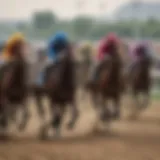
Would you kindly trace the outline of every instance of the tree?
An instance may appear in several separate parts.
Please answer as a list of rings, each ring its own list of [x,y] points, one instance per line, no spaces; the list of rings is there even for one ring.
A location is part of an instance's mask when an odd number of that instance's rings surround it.
[[[83,38],[86,38],[89,34],[89,33],[91,30],[93,22],[92,18],[86,17],[85,17],[81,16],[83,17],[79,17],[75,18],[72,22],[73,28],[73,30],[76,36],[77,35],[79,39]]]
[[[38,11],[40,12],[36,12],[33,14],[32,21],[34,28],[42,29],[46,29],[46,30],[51,28],[56,22],[57,21],[57,17],[50,11]]]

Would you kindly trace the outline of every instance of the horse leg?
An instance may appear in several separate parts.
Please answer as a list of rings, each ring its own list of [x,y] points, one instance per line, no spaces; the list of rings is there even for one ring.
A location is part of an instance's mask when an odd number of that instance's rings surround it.
[[[105,98],[103,98],[98,94],[94,92],[91,92],[91,98],[93,106],[93,110],[94,109],[96,113],[96,117],[98,121],[101,120],[101,121],[105,121],[106,117],[109,117],[108,114],[109,113],[106,108],[105,103]]]
[[[100,118],[102,122],[106,122],[110,120],[111,118],[111,111],[109,110],[108,103],[106,106],[106,102],[105,97],[102,97],[101,101],[101,105]]]
[[[12,121],[15,122],[16,122],[16,117],[17,105],[16,107],[15,105],[11,107],[10,110],[11,115],[10,116]]]
[[[72,117],[67,126],[68,126],[68,129],[73,129],[73,128],[75,125],[79,116],[79,113],[78,108],[75,101],[73,101],[71,105],[72,113]]]
[[[42,139],[46,139],[47,137],[48,131],[52,125],[53,130],[54,129],[56,129],[56,135],[59,136],[60,134],[60,130],[59,130],[61,122],[60,113],[59,107],[55,105],[54,104],[50,98],[50,104],[49,102],[51,116],[51,120],[50,120],[48,124],[48,122],[43,124],[40,130],[40,138]]]
[[[23,105],[20,106],[23,107],[22,110],[22,119],[21,123],[20,123],[18,128],[19,128],[20,131],[23,131],[24,130],[26,126],[30,116],[29,109],[27,105],[26,100],[23,104]]]
[[[57,107],[54,107],[53,115],[51,123],[52,127],[52,128],[56,130],[55,136],[58,137],[60,136],[60,131],[61,127],[60,129],[61,126],[64,114],[64,109],[65,111],[64,107],[59,106],[55,106]]]
[[[38,90],[35,94],[35,98],[37,106],[37,110],[38,110],[39,117],[43,119],[45,114],[45,112],[43,106],[42,100],[43,98],[42,93],[39,91]]]
[[[9,117],[9,111],[10,109],[8,101],[6,96],[2,96],[4,97],[1,97],[0,106],[0,127],[4,130],[6,130],[8,126],[9,122],[8,123]]]
[[[133,92],[132,96],[133,98],[133,103],[132,101],[133,106],[131,108],[131,112],[130,119],[132,120],[136,119],[137,115],[139,114],[140,104],[139,97],[139,93],[137,92]]]
[[[5,106],[1,104],[0,105],[0,127],[5,130],[6,130],[6,129],[8,126],[8,108],[7,107],[9,106],[5,105]]]
[[[144,92],[143,100],[141,105],[141,109],[146,109],[148,106],[150,102],[150,96],[148,92],[146,92],[145,94]]]
[[[86,98],[87,96],[87,90],[86,92],[85,87],[82,86],[81,91],[81,99],[83,102]]]
[[[113,118],[115,119],[119,119],[120,117],[120,99],[121,98],[117,97],[113,100],[114,105],[114,109]]]
[[[99,95],[95,93],[91,93],[91,97],[93,105],[93,106],[97,113],[97,109],[99,104]]]

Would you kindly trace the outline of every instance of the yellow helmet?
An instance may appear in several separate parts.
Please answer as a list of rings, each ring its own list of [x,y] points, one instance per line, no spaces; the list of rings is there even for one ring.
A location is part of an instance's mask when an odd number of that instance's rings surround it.
[[[86,49],[91,49],[92,48],[92,44],[88,41],[87,41],[83,43],[82,44],[82,50],[83,48]]]
[[[91,54],[93,49],[92,46],[93,45],[89,42],[85,42],[81,44],[83,45],[80,46],[80,52],[83,54]]]
[[[24,42],[25,40],[24,36],[23,35],[23,34],[18,32],[18,33],[13,34],[8,40],[5,47],[3,51],[3,54],[4,58],[8,58],[7,59],[11,57],[10,49],[16,44],[20,42]]]

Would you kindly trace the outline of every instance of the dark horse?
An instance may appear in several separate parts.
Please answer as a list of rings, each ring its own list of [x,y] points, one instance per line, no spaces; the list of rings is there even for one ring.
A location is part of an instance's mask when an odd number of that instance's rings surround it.
[[[71,120],[68,124],[68,128],[73,128],[78,116],[78,112],[75,100],[76,98],[75,87],[75,75],[74,71],[75,69],[74,64],[75,64],[72,57],[70,53],[71,52],[69,49],[63,53],[59,53],[61,54],[61,58],[59,58],[58,62],[50,64],[49,66],[45,68],[43,85],[40,87],[35,88],[35,93],[36,101],[37,103],[40,116],[43,118],[44,114],[44,109],[42,105],[42,99],[45,94],[48,98],[49,98],[52,117],[51,124],[42,126],[41,136],[45,137],[48,129],[51,125],[53,129],[57,129],[56,130],[57,135],[59,135],[60,128],[62,121],[63,116],[66,109],[66,106],[69,105],[72,107],[73,114],[71,115],[73,116]]]
[[[28,109],[26,103],[27,99],[27,93],[26,72],[26,64],[22,57],[8,62],[1,66],[0,71],[0,117],[1,115],[0,124],[2,128],[6,129],[8,125],[8,120],[16,120],[16,115],[18,107],[20,105],[23,112],[22,118],[22,122],[19,125],[19,129],[24,129],[27,123],[29,116],[29,114]]]
[[[140,109],[143,109],[147,107],[149,103],[149,96],[151,85],[151,77],[150,72],[152,61],[150,57],[146,56],[140,58],[136,61],[135,62],[130,70],[128,78],[129,84],[129,86],[131,90],[132,96],[133,96],[136,103],[136,106],[138,107],[138,111]],[[142,99],[142,101],[140,95],[142,94],[143,95]]]
[[[101,63],[99,69],[99,74],[95,83],[92,83],[88,85],[89,89],[91,92],[92,97],[94,104],[94,105],[97,109],[97,105],[100,105],[100,119],[105,122],[114,118],[118,118],[120,115],[120,100],[123,87],[122,88],[123,85],[121,72],[122,68],[122,64],[119,55],[115,55],[111,56],[106,56],[102,62]],[[112,100],[113,102],[114,112],[111,112],[108,105],[106,107],[106,100],[108,103],[108,100]]]

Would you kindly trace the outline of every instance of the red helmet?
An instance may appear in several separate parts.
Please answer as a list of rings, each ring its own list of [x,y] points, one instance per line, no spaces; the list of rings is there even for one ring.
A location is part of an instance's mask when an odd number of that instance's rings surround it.
[[[111,33],[110,34],[106,36],[106,41],[109,46],[109,44],[116,45],[119,43],[119,40],[117,36],[115,35],[117,34]]]

